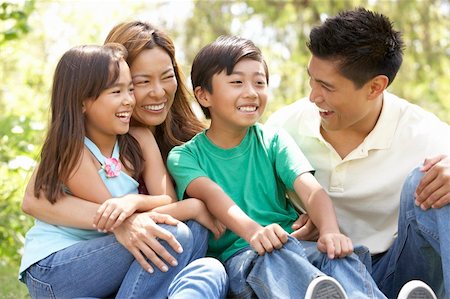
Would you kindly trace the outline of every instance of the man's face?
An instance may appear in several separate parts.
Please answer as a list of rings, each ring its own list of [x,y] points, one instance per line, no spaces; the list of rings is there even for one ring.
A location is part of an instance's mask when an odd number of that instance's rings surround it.
[[[339,73],[337,66],[337,62],[332,60],[325,60],[312,56],[308,66],[308,71],[310,78],[309,82],[311,89],[309,99],[318,107],[321,119],[321,126],[323,130],[327,132],[336,131],[357,131],[364,130],[371,120],[369,116],[373,109],[373,104],[368,99],[370,84],[368,83],[359,88],[355,87],[354,83]]]

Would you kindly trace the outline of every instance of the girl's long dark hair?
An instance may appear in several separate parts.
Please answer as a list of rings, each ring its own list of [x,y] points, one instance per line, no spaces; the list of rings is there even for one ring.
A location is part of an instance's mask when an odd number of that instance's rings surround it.
[[[64,191],[64,184],[68,179],[73,170],[78,166],[84,145],[85,129],[82,109],[83,101],[90,98],[97,99],[103,90],[108,88],[117,80],[120,70],[120,60],[127,57],[127,50],[121,44],[109,44],[102,46],[95,46],[87,45],[74,47],[64,54],[57,65],[54,75],[51,99],[51,118],[46,138],[44,142],[40,157],[40,164],[36,176],[34,194],[38,199],[42,193],[51,203],[55,203]],[[138,142],[129,134],[119,135],[119,141],[121,160],[127,162],[122,164],[137,178],[143,170],[143,156]]]

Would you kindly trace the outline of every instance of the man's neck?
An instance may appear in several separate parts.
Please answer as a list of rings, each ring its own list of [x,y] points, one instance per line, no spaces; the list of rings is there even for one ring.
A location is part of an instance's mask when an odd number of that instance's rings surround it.
[[[340,130],[330,131],[326,131],[321,126],[320,130],[321,134],[326,141],[333,147],[342,159],[343,159],[350,153],[359,146],[375,127],[381,113],[383,105],[383,99],[381,95],[380,99],[375,102],[373,111],[365,117],[364,123],[358,126],[354,126]]]

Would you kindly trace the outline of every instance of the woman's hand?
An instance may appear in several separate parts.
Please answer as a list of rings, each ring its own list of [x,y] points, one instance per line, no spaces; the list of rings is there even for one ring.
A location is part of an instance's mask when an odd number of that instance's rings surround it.
[[[188,201],[190,206],[192,205],[192,211],[196,211],[194,219],[205,227],[212,232],[216,240],[222,236],[226,229],[225,225],[224,225],[211,214],[204,203],[200,200],[195,198],[189,198],[184,200],[187,204]]]
[[[177,225],[179,221],[168,215],[152,212],[135,214],[129,217],[119,226],[113,232],[120,243],[131,252],[140,265],[149,272],[153,274],[154,270],[144,257],[145,255],[154,265],[164,272],[168,271],[167,263],[173,266],[177,265],[177,260],[161,245],[160,240],[166,241],[175,251],[179,253],[183,252],[182,246],[171,233],[158,225],[159,224]]]

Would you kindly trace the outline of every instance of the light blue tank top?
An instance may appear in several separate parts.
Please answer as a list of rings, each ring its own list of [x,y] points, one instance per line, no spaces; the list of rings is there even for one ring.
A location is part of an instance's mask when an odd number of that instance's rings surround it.
[[[95,230],[88,230],[72,228],[63,226],[53,225],[47,223],[36,219],[35,224],[26,234],[24,250],[19,271],[19,280],[22,276],[22,272],[32,265],[53,253],[68,247],[78,242],[99,237],[106,235]],[[104,168],[105,162],[108,158],[102,155],[99,149],[92,141],[85,137],[84,141],[85,145],[102,166],[98,172],[110,193],[114,197],[120,197],[129,194],[138,194],[138,182],[122,171],[115,177],[108,177]],[[111,159],[112,158],[119,160],[119,149],[118,142],[116,142]]]

